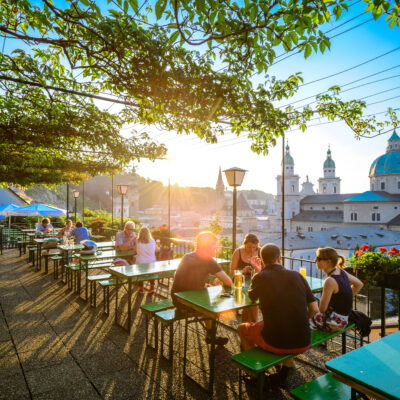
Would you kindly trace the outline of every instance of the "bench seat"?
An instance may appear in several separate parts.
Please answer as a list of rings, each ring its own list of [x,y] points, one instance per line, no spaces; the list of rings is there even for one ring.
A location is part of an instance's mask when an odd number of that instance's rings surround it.
[[[300,400],[351,400],[351,388],[347,385],[343,383],[338,381],[332,377],[332,373],[328,373],[314,380],[292,390],[291,393],[294,398]]]
[[[101,280],[99,282],[100,286],[102,286],[103,290],[103,309],[105,314],[109,314],[109,305],[110,303],[109,288],[113,286],[116,286],[116,279],[114,278],[107,278],[109,279]],[[127,283],[127,279],[119,279],[119,284],[123,284]]]
[[[286,360],[296,356],[296,354],[279,355],[271,353],[259,347],[255,347],[251,349],[242,352],[232,356],[232,362],[239,370],[239,398],[241,398],[241,370],[252,376],[257,378],[258,398],[261,399],[264,385],[264,373],[269,369],[281,363]],[[321,344],[337,336],[342,335],[342,353],[346,353],[346,338],[345,333],[356,326],[353,324],[348,324],[344,329],[334,332],[326,332],[312,329],[311,348]]]

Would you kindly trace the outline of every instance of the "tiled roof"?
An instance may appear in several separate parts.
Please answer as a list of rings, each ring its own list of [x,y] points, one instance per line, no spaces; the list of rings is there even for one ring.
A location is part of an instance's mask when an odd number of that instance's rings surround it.
[[[343,223],[343,211],[315,211],[307,210],[300,213],[291,218],[292,221],[301,221],[326,222],[330,222]]]
[[[398,215],[388,222],[387,225],[400,225],[400,214]]]
[[[366,192],[358,194],[344,201],[347,202],[375,202],[386,201],[384,202],[391,201],[400,201],[400,194],[391,194],[384,191],[366,191]]]
[[[357,195],[359,193],[350,193],[348,194],[321,194],[308,196],[304,197],[301,201],[301,205],[308,204],[313,204],[334,203],[342,203],[347,199]]]

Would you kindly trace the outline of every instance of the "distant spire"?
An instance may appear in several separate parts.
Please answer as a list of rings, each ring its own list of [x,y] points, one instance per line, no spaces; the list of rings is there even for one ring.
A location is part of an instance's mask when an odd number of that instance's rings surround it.
[[[224,186],[223,180],[222,177],[221,167],[219,167],[219,171],[218,178],[216,186],[218,187],[219,186]]]

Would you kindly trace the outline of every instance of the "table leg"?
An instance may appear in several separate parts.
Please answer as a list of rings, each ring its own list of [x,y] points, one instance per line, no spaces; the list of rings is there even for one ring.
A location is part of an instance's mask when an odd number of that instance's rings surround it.
[[[213,395],[213,389],[215,370],[215,352],[216,330],[216,320],[212,318],[212,327],[210,332],[211,338],[210,350],[209,359],[209,368],[210,372],[209,383],[209,395],[211,399]]]
[[[41,271],[42,263],[41,250],[42,246],[43,245],[39,244],[39,248],[38,253],[39,259],[38,270]]]
[[[88,283],[88,261],[86,261],[85,264],[85,299],[87,302],[88,298],[88,286],[87,281]]]
[[[132,287],[132,283],[131,279],[128,279],[128,331],[130,334],[131,326],[131,303]]]
[[[183,374],[186,375],[186,370],[187,352],[187,346],[188,328],[188,318],[185,318],[185,331],[184,346],[184,350],[183,367]]]
[[[119,279],[120,278],[116,277],[115,298],[115,324],[118,325],[118,301],[119,283]]]
[[[386,336],[385,325],[385,287],[381,286],[381,337],[382,337]]]

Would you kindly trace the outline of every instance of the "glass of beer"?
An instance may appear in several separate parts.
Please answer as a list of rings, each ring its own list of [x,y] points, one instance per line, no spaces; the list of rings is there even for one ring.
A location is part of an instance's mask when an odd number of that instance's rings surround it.
[[[235,288],[234,293],[234,298],[236,303],[241,304],[243,299],[243,293],[242,288]]]
[[[306,268],[304,267],[300,267],[299,270],[300,274],[304,277],[305,280],[306,278]]]
[[[235,270],[234,279],[234,287],[242,289],[244,280],[242,272],[239,270]]]

